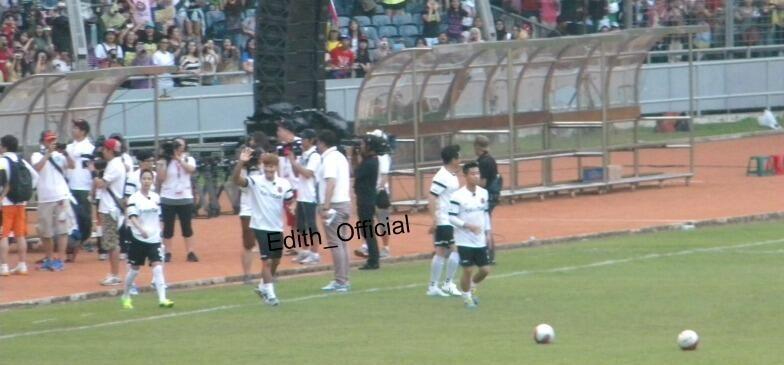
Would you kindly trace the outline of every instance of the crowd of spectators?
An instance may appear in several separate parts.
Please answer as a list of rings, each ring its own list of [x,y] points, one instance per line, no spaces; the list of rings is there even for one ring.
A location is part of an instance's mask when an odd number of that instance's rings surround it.
[[[706,48],[725,45],[726,1],[733,1],[734,45],[747,46],[784,43],[784,0],[490,0],[491,4],[505,10],[504,14],[496,12],[495,37],[485,34],[482,18],[478,17],[475,0],[333,0],[335,13],[327,43],[327,74],[333,78],[363,77],[377,60],[406,47],[439,45],[437,44],[521,39],[613,31],[629,24],[633,27],[647,27],[685,25],[707,25],[709,30],[695,35],[695,47]],[[176,66],[181,76],[163,81],[164,87],[205,85],[247,82],[253,71],[256,0],[95,0],[82,13],[88,41],[88,65],[93,69],[140,65]],[[2,24],[0,35],[0,82],[13,82],[28,75],[71,70],[73,59],[68,18],[64,3],[51,0],[20,2],[0,0],[0,17]],[[679,49],[685,42],[681,39],[672,39],[657,47],[661,49]],[[126,87],[143,88],[151,86],[147,80],[130,82]],[[234,76],[215,77],[216,72],[237,72]]]

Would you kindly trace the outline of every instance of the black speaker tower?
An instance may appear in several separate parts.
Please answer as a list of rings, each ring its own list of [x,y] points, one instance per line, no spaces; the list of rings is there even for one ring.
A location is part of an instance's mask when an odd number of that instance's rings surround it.
[[[258,0],[256,15],[256,53],[254,63],[254,114],[248,124],[248,131],[261,130],[274,137],[275,130],[274,121],[267,120],[262,108],[283,102],[289,103],[304,109],[315,109],[324,110],[326,104],[325,99],[324,72],[325,32],[329,15],[327,5],[329,0]]]

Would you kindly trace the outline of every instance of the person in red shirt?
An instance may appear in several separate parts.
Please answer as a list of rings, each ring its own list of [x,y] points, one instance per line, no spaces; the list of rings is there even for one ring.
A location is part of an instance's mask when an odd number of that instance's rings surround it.
[[[341,43],[330,52],[330,71],[332,78],[336,79],[351,78],[355,60],[355,55],[351,50],[351,41],[349,37],[345,36],[341,36],[340,39]]]
[[[2,79],[4,82],[8,82],[9,78],[8,62],[11,60],[14,55],[10,47],[8,47],[8,37],[4,34],[0,34],[0,73],[2,73]]]
[[[6,37],[8,41],[14,39],[18,30],[15,18],[13,14],[9,14],[5,16],[3,23],[2,32]]]

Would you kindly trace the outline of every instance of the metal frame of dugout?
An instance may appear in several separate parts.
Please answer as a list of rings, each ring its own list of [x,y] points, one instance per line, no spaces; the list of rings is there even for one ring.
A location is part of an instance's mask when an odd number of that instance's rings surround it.
[[[390,179],[414,177],[414,198],[393,201],[393,207],[420,209],[428,204],[423,189],[425,176],[434,173],[441,165],[436,151],[462,135],[479,134],[505,136],[507,142],[503,154],[495,153],[498,163],[510,167],[502,197],[507,200],[565,192],[574,195],[583,190],[596,190],[602,193],[621,185],[634,188],[643,183],[682,179],[688,185],[694,174],[694,143],[692,118],[694,114],[693,35],[706,29],[702,25],[628,30],[582,36],[467,44],[408,49],[381,60],[365,78],[358,93],[355,123],[357,134],[379,128],[400,138]],[[680,38],[688,49],[688,71],[689,109],[686,116],[642,117],[639,105],[640,69],[652,47],[666,38]],[[562,158],[576,158],[579,168],[585,158],[601,158],[602,180],[592,182],[570,181],[563,183],[554,181],[552,162]],[[652,149],[684,149],[688,151],[688,171],[675,173],[643,172],[639,161],[643,151]],[[688,137],[678,141],[645,141],[641,136],[641,124],[677,120],[688,125]],[[598,130],[599,141],[592,146],[563,148],[554,144],[553,134],[563,130]],[[612,153],[625,152],[632,154],[632,173],[611,181],[607,172]],[[534,186],[522,186],[518,180],[518,165],[531,161],[541,161],[541,184]],[[531,151],[518,146],[522,131],[541,128],[541,148]],[[630,139],[622,143],[613,143],[611,138],[617,125],[625,124]]]

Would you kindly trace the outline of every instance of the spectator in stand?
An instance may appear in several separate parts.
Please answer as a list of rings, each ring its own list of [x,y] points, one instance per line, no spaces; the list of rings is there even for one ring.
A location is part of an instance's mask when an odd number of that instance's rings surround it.
[[[240,70],[239,68],[240,62],[239,52],[229,39],[224,39],[220,62],[218,68],[218,72],[236,72]],[[227,84],[241,83],[243,78],[241,77],[223,77],[220,83]]]
[[[351,41],[351,49],[355,54],[358,52],[360,39],[364,38],[364,35],[359,24],[356,20],[352,19],[349,24],[348,31],[348,35]]]
[[[483,42],[481,34],[481,31],[477,28],[474,27],[469,30],[469,35],[467,41],[467,43],[479,43]]]
[[[231,40],[233,44],[241,44],[242,40],[242,15],[245,4],[245,0],[221,0],[221,6],[226,18],[226,27],[227,37]]]
[[[54,48],[58,51],[72,53],[71,40],[71,36],[68,18],[66,14],[66,4],[60,1],[57,5],[54,16],[47,18],[47,23],[52,29],[52,41]]]
[[[152,58],[146,47],[142,44],[137,44],[136,52],[136,56],[131,66],[150,66],[154,65]],[[131,80],[131,88],[135,89],[150,88],[152,87],[151,81],[146,78],[136,80]]]
[[[46,51],[38,51],[35,56],[35,65],[32,74],[43,74],[52,72],[52,66],[51,61],[49,55]]]
[[[449,43],[449,39],[447,34],[445,33],[440,33],[438,37],[438,42],[437,44],[441,45],[441,44],[445,45]]]
[[[461,6],[460,0],[451,0],[450,5],[447,11],[446,16],[447,29],[446,33],[450,43],[462,43],[463,39],[463,18],[469,15],[467,11]]]
[[[370,53],[369,48],[369,44],[367,38],[363,38],[360,39],[355,61],[356,75],[357,78],[363,78],[370,70],[374,61]]]
[[[0,75],[8,75],[4,80],[11,83],[15,82],[27,75],[27,69],[26,64],[23,58],[25,54],[22,52],[15,52],[12,59],[8,61],[5,65],[6,69],[6,73],[0,73]]]
[[[341,43],[340,38],[340,33],[337,29],[333,29],[329,31],[327,40],[326,51],[329,52],[338,47],[339,44]]]
[[[386,13],[389,17],[393,17],[399,15],[405,15],[405,8],[407,4],[408,0],[381,0],[381,4],[384,9]]]
[[[186,43],[182,38],[182,33],[180,29],[175,26],[169,27],[167,32],[169,39],[169,50],[174,56],[176,60],[180,58],[186,51],[185,49]]]
[[[250,38],[246,43],[245,50],[242,56],[242,67],[245,72],[253,76],[254,70],[254,59],[256,52],[256,43],[255,38]]]
[[[540,18],[540,22],[544,25],[551,28],[556,28],[557,24],[558,17],[560,14],[560,0],[541,0]]]
[[[245,19],[242,22],[242,33],[241,42],[246,42],[250,39],[255,39],[256,20],[255,13],[255,9],[250,9],[246,11]]]
[[[771,2],[769,3],[771,14],[771,20],[773,27],[773,42],[776,44],[784,44],[784,0],[768,0]],[[780,57],[784,52],[779,52]]]
[[[754,46],[760,44],[762,35],[757,25],[761,16],[760,8],[755,5],[753,0],[745,0],[735,9],[735,21],[738,29],[737,33],[740,37],[741,41],[739,45],[744,46]]]
[[[51,65],[53,71],[58,72],[69,72],[72,70],[71,61],[70,55],[66,52],[54,52],[54,58]]]
[[[199,86],[201,77],[201,57],[199,49],[195,41],[190,41],[186,43],[187,53],[180,58],[179,69],[180,73],[184,73],[191,76],[180,78],[180,85],[185,87],[190,86]]]
[[[4,34],[0,34],[0,74],[3,80],[10,80],[9,70],[15,66],[22,60],[20,56],[17,60],[16,55],[8,46],[8,37]],[[14,64],[8,65],[13,60]]]
[[[163,38],[160,42],[157,51],[153,54],[152,59],[153,64],[157,66],[175,66],[175,58],[173,54],[168,51],[169,46],[169,42],[167,38]],[[174,85],[173,80],[169,77],[163,77],[159,79],[159,87],[163,89],[168,88],[172,88]],[[170,75],[168,74],[162,74],[165,75]]]
[[[383,36],[380,40],[377,48],[373,57],[374,62],[379,61],[388,56],[392,54],[392,50],[389,46],[389,42],[387,38]]]
[[[34,51],[45,51],[50,52],[52,51],[51,30],[49,26],[36,25],[36,27],[32,38],[34,45]]]
[[[496,40],[499,41],[509,40],[512,39],[512,34],[507,32],[506,30],[505,23],[501,20],[496,20],[495,24],[496,36]]]
[[[105,32],[104,37],[105,41],[97,45],[94,50],[94,53],[98,63],[98,68],[107,68],[119,66],[123,64],[123,51],[121,46],[117,44],[116,39],[117,34],[115,30],[110,29]]]
[[[426,7],[422,14],[423,25],[422,34],[428,46],[432,47],[438,43],[438,38],[441,22],[441,9],[438,0],[428,0]]]
[[[4,16],[3,26],[2,29],[2,33],[5,34],[6,38],[10,40],[15,38],[15,35],[20,32],[17,27],[17,23],[16,18],[13,13],[11,13]]]
[[[415,46],[413,47],[420,48],[424,48],[429,47],[425,39],[421,37],[417,37],[415,41]]]
[[[113,4],[113,5],[103,8],[103,14],[100,18],[104,29],[122,29],[126,27],[126,24],[129,20],[127,13],[120,13],[119,8],[117,4]]]
[[[137,31],[137,35],[139,40],[145,47],[147,53],[151,55],[155,53],[158,49],[158,45],[163,38],[164,38],[160,32],[156,31],[154,23],[148,23],[144,26],[144,30]]]
[[[0,193],[2,200],[2,213],[3,221],[2,234],[0,238],[0,276],[7,276],[11,274],[25,275],[29,272],[26,264],[27,244],[26,238],[27,234],[26,209],[27,201],[21,200],[23,191],[18,185],[14,187],[14,181],[32,183],[31,189],[35,187],[37,178],[37,173],[30,164],[23,160],[19,153],[19,141],[14,135],[5,135],[0,140],[0,179],[2,186]],[[16,242],[19,259],[15,268],[10,271],[8,263],[9,237],[13,233]],[[17,173],[22,167],[28,170],[31,181],[25,181],[20,178],[13,180],[11,174],[23,175]]]
[[[330,74],[332,79],[338,79],[351,78],[355,60],[356,57],[350,48],[350,39],[346,36],[341,36],[341,44],[330,52]]]
[[[135,60],[137,56],[137,45],[139,45],[138,38],[137,34],[132,31],[130,32],[126,32],[122,45],[122,51],[124,55],[123,60],[123,66],[129,66],[133,65]]]
[[[524,17],[538,22],[540,14],[540,0],[512,0],[512,2],[516,2],[515,7],[520,8],[520,14]]]
[[[216,82],[215,74],[217,70],[220,63],[220,57],[215,50],[214,46],[214,42],[211,40],[207,40],[203,48],[202,71],[202,85],[212,85]]]
[[[468,31],[473,27],[475,27],[476,15],[475,4],[474,0],[462,0],[461,5],[462,9],[466,11],[467,15],[463,16],[462,20],[463,36],[463,40],[469,37]]]
[[[516,39],[519,40],[526,40],[532,38],[531,36],[532,32],[531,30],[531,26],[527,24],[524,24],[520,29]]]

